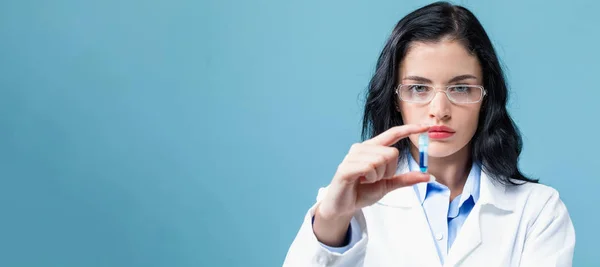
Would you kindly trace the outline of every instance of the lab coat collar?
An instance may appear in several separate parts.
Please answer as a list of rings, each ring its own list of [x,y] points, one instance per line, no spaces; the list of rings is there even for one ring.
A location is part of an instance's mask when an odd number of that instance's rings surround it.
[[[481,171],[480,164],[476,163],[473,163],[470,169],[466,182],[460,195],[459,206],[461,206],[468,198],[472,197],[475,203],[479,200],[480,190],[480,185]],[[427,197],[429,183],[419,183],[414,186],[415,190],[422,205]],[[419,168],[418,164],[414,159],[410,153],[407,153],[409,171],[416,170],[420,169]],[[439,187],[448,188],[436,182],[432,182],[436,184],[435,186]]]
[[[480,200],[482,204],[489,204],[493,206],[502,210],[509,211],[513,211],[515,207],[515,200],[510,196],[506,193],[506,186],[499,183],[493,180],[487,173],[484,169],[486,168],[484,166],[481,173],[480,196]]]
[[[490,176],[486,173],[485,169],[482,165],[482,169],[480,177],[480,190],[478,202],[482,205],[488,204],[505,211],[513,211],[515,206],[514,199],[506,195],[506,187],[498,182],[494,182]],[[410,186],[397,189],[384,196],[377,204],[385,206],[404,208],[409,208],[421,206],[421,202],[418,197],[413,187]],[[407,156],[399,162],[396,175],[409,172],[409,162]]]

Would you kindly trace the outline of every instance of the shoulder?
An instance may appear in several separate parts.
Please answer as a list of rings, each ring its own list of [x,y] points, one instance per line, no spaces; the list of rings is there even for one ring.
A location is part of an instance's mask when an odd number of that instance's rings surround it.
[[[544,260],[552,259],[551,255],[559,258],[567,262],[571,260],[576,237],[574,226],[566,206],[564,202],[562,201],[558,190],[550,186],[542,184],[529,182],[521,185],[509,186],[506,190],[507,194],[511,194],[519,199],[515,205],[515,210],[521,219],[522,226],[526,229],[525,241],[528,245],[531,255],[543,255],[546,251],[548,254]]]
[[[538,183],[518,181],[516,180],[511,180],[520,185],[514,185],[504,186],[506,194],[510,196],[514,197],[518,199],[525,199],[529,201],[540,202],[546,202],[551,199],[560,199],[558,191],[554,188],[550,186]]]
[[[512,180],[520,185],[513,185],[505,186],[505,192],[508,197],[513,199],[518,202],[517,205],[521,204],[521,206],[527,206],[539,209],[551,204],[555,205],[559,202],[562,203],[559,192],[554,188],[548,185],[541,184],[539,183],[527,182]]]
[[[551,220],[561,217],[569,217],[568,211],[566,206],[562,200],[558,190],[548,185],[528,182],[519,185],[505,186],[506,197],[514,199],[515,209],[522,209],[522,214],[531,219],[531,223],[543,218]]]

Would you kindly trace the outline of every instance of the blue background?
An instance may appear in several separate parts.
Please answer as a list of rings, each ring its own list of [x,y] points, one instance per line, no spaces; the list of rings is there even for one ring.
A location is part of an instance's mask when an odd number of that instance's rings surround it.
[[[326,185],[351,144],[359,140],[363,93],[387,36],[400,18],[427,1],[279,1],[273,0],[237,1],[147,0],[143,1],[7,0],[0,2],[0,266],[280,266],[306,211],[315,199],[318,187]],[[600,236],[594,226],[598,224],[599,180],[594,167],[599,166],[598,121],[600,92],[598,88],[599,2],[595,1],[461,1],[480,18],[497,47],[511,86],[510,111],[523,132],[525,145],[521,163],[524,172],[558,189],[570,212],[577,231],[575,266],[600,265],[595,246]]]

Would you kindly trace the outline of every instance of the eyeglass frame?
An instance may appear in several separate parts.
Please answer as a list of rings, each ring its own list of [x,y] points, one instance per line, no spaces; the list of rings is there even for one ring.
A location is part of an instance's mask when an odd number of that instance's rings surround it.
[[[487,90],[483,86],[479,85],[460,84],[452,85],[448,85],[444,86],[446,90],[436,90],[441,86],[437,86],[422,84],[400,84],[396,86],[395,93],[401,101],[412,103],[416,103],[423,104],[430,103],[434,99],[436,94],[440,92],[444,93],[450,102],[460,105],[461,104],[473,104],[481,102],[487,94]],[[432,98],[427,101],[420,102],[418,101],[409,101],[402,99],[401,94],[399,94],[399,90],[401,86],[407,86],[412,85],[412,86],[416,85],[421,86],[431,87],[435,90]],[[474,102],[470,102],[458,103],[452,100],[448,93],[449,88],[453,87],[457,87],[459,86],[463,86],[476,87],[481,89],[482,91],[480,100]]]

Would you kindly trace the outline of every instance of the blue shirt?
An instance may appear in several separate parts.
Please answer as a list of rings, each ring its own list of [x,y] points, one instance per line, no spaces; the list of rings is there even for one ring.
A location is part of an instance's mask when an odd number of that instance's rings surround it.
[[[481,170],[479,164],[473,164],[463,188],[462,194],[457,196],[450,202],[450,190],[444,185],[437,182],[423,183],[417,184],[413,186],[424,210],[432,233],[432,237],[435,241],[439,257],[443,262],[465,220],[470,213],[479,198],[480,176]],[[409,170],[419,170],[419,164],[409,155]]]
[[[479,164],[474,163],[471,168],[463,189],[462,194],[457,196],[450,202],[450,190],[444,185],[437,182],[425,183],[420,183],[413,186],[424,210],[432,233],[432,237],[435,241],[439,257],[443,263],[462,225],[479,198],[481,168]],[[343,253],[351,248],[360,238],[360,230],[357,221],[353,218],[348,231],[349,245],[342,247],[331,247],[321,244],[324,247],[333,252]],[[420,169],[417,163],[409,153],[408,154],[410,171]]]

